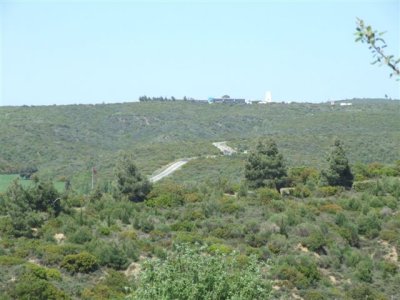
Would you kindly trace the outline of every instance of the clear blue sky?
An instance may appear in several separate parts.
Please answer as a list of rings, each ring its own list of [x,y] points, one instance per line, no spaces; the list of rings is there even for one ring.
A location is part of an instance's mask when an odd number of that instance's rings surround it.
[[[358,16],[380,31],[386,30],[387,52],[400,57],[400,0],[389,1],[197,1],[24,1],[0,0],[1,67],[0,105],[33,105],[116,102],[135,101],[140,95],[206,98],[225,94],[252,99],[263,99],[265,91],[270,90],[276,101],[303,101],[316,102],[357,97],[385,97],[400,98],[400,83],[389,77],[389,68],[370,65],[372,58],[366,45],[354,42],[355,21]]]

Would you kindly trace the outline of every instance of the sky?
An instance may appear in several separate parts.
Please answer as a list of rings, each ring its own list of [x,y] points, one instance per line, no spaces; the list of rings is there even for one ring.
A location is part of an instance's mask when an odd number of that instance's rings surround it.
[[[354,38],[357,16],[375,29],[386,32],[384,37],[388,45],[386,52],[400,58],[400,0],[352,1],[246,1],[237,0],[203,1],[76,1],[34,1],[0,0],[0,105],[37,105],[128,102],[135,101],[142,95],[180,98],[184,96],[203,99],[225,95],[249,99],[262,99],[267,91],[271,91],[273,100],[278,101],[318,102],[356,98],[400,98],[400,82],[388,77],[391,71],[385,66],[371,65],[372,56],[365,44],[355,43]]]

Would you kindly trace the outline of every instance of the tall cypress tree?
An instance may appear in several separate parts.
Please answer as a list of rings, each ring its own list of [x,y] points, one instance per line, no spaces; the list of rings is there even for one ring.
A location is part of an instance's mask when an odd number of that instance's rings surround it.
[[[325,171],[322,172],[322,176],[326,181],[328,185],[333,186],[342,186],[346,188],[351,188],[353,183],[354,177],[351,171],[348,160],[340,140],[335,140],[333,148],[331,153],[328,158],[329,168]]]
[[[245,177],[248,183],[251,188],[268,187],[279,189],[285,185],[287,174],[287,172],[283,157],[279,152],[275,141],[269,139],[267,140],[259,140],[254,150],[249,155],[248,160],[245,166]]]
[[[127,196],[130,201],[139,202],[144,200],[151,189],[151,185],[146,177],[142,176],[135,164],[134,164],[132,156],[125,153],[121,153],[117,163],[115,171],[116,181],[116,185],[119,192],[123,195]]]

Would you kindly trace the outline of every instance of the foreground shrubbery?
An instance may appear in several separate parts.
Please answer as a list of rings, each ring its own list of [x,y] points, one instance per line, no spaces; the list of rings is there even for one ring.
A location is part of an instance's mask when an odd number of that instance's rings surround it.
[[[242,261],[239,256],[234,254],[226,256],[222,254],[216,253],[213,255],[202,254],[201,250],[196,250],[186,247],[178,246],[175,253],[171,255],[165,260],[150,260],[145,263],[143,272],[140,277],[138,289],[134,291],[129,299],[223,299],[267,299],[271,289],[269,281],[265,277],[265,265],[256,261],[254,257]]]
[[[319,173],[309,168],[301,168],[288,173],[292,186],[287,194],[281,194],[274,188],[264,187],[250,191],[245,184],[238,185],[221,178],[207,184],[190,186],[180,185],[167,181],[155,185],[144,202],[134,202],[106,189],[98,188],[88,195],[80,195],[71,190],[60,197],[61,210],[57,214],[53,209],[51,187],[43,185],[25,189],[15,183],[6,194],[0,195],[0,285],[1,299],[26,299],[30,296],[53,299],[122,299],[128,295],[132,299],[206,299],[210,298],[223,299],[292,299],[294,294],[309,299],[387,299],[398,294],[397,288],[400,281],[399,262],[395,258],[400,248],[399,229],[400,181],[394,177],[375,178],[373,185],[367,185],[359,190],[348,190],[339,187],[319,186]],[[26,218],[15,218],[23,214],[23,208],[27,211]],[[35,196],[36,202],[27,201]],[[176,247],[183,243],[191,246]],[[349,282],[356,287],[351,289]]]

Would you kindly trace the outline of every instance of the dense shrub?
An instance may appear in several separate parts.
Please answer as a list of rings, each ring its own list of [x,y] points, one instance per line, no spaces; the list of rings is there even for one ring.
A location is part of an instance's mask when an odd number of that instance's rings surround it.
[[[339,228],[339,232],[340,236],[348,242],[350,246],[355,247],[359,247],[360,245],[360,239],[358,233],[358,229],[356,225],[352,223],[345,223],[343,227]]]
[[[24,263],[25,261],[25,260],[19,257],[12,256],[0,255],[0,266],[6,266],[19,265]]]
[[[75,233],[70,236],[68,240],[73,243],[82,244],[88,242],[93,239],[93,237],[91,229],[87,227],[80,227]]]
[[[233,248],[227,245],[223,244],[213,244],[208,247],[208,251],[211,253],[224,254],[228,254],[232,252],[233,250]]]
[[[153,207],[171,207],[178,206],[182,205],[185,201],[185,189],[181,186],[176,184],[170,183],[165,183],[155,186],[155,187],[148,196],[148,200],[146,201],[146,205]],[[193,199],[190,200],[193,201]]]
[[[287,239],[285,236],[278,234],[273,234],[269,239],[267,244],[268,248],[272,253],[276,254],[283,253],[287,248]]]
[[[27,263],[24,267],[25,267],[25,273],[31,273],[35,275],[36,277],[47,280],[54,280],[61,281],[61,274],[59,270],[52,268],[45,268],[35,264],[31,263]]]
[[[337,204],[332,203],[330,204],[326,204],[319,207],[319,209],[321,212],[325,212],[335,214],[342,211],[343,210],[341,206]]]
[[[247,265],[243,265],[243,260],[239,263],[237,255],[234,254],[227,257],[222,255],[217,254],[212,256],[202,254],[200,251],[183,248],[178,248],[176,253],[170,255],[166,261],[154,260],[147,261],[140,276],[137,289],[128,299],[132,299],[199,299],[266,299],[271,289],[269,283],[264,279],[261,271],[262,265],[252,258]]]
[[[53,300],[70,299],[65,293],[57,288],[52,284],[46,280],[38,278],[32,274],[28,274],[20,277],[17,281],[13,290],[10,294],[15,299],[27,300],[34,299],[44,299]]]
[[[365,282],[370,283],[373,281],[373,265],[371,260],[369,259],[364,259],[357,264],[356,269],[356,275],[360,280]]]
[[[53,285],[49,280],[61,280],[61,275],[57,270],[53,269],[46,269],[36,265],[29,264],[25,266],[25,267],[22,273],[18,278],[15,284],[11,286],[10,296],[14,299],[30,300],[31,299],[44,299],[55,300],[70,299],[65,293]]]
[[[323,187],[318,187],[316,191],[315,190],[315,195],[319,197],[328,197],[336,195],[341,189],[337,186],[321,186]]]
[[[105,243],[97,243],[95,248],[92,253],[97,257],[98,263],[102,266],[106,266],[118,270],[126,269],[129,263],[129,261],[126,254],[120,247],[115,244]]]
[[[400,239],[399,232],[394,230],[385,229],[380,232],[380,238],[385,241],[392,242],[400,241]]]
[[[281,195],[279,193],[276,189],[266,188],[259,188],[257,191],[257,196],[259,200],[263,203],[267,203],[273,200],[277,199],[281,199]]]
[[[307,246],[310,250],[318,252],[324,251],[323,247],[327,245],[327,236],[325,232],[324,234],[320,228],[313,228],[309,235],[304,239],[303,240],[303,244]]]
[[[360,284],[352,285],[347,292],[347,297],[348,295],[349,299],[358,300],[372,299],[377,300],[386,300],[390,299],[386,297],[369,284],[362,283],[364,284]]]
[[[105,278],[104,278],[97,284],[95,286],[86,288],[82,293],[81,298],[84,300],[88,300],[119,299],[124,299],[127,293],[129,285],[130,285],[127,278],[123,273],[109,269]]]
[[[95,271],[98,267],[98,263],[96,257],[86,252],[82,252],[78,254],[73,254],[65,256],[61,264],[61,267],[72,273],[89,273]]]
[[[375,188],[376,188],[377,184],[377,180],[366,180],[362,181],[358,181],[354,182],[353,187],[354,190],[358,192],[362,192],[369,191]]]
[[[376,213],[372,212],[371,212],[366,216],[362,216],[358,219],[357,224],[358,222],[358,227],[359,233],[373,238],[378,236],[381,228],[381,222],[379,218]]]
[[[316,264],[310,257],[303,255],[299,256],[287,256],[278,260],[275,264],[273,271],[273,273],[277,279],[281,280],[285,280],[287,285],[290,287],[294,286],[300,289],[305,289],[315,285],[319,281],[321,277]]]
[[[311,191],[310,190],[307,186],[299,185],[300,186],[296,186],[293,191],[293,196],[299,198],[306,198],[310,196],[311,195]]]

